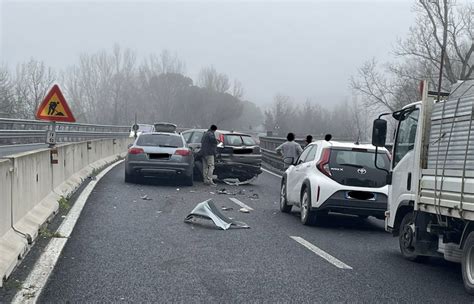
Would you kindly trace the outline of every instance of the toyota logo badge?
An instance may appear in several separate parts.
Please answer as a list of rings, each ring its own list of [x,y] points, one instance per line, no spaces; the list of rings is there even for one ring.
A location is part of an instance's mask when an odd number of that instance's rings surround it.
[[[366,174],[367,172],[367,170],[365,168],[361,168],[356,171],[360,174]]]

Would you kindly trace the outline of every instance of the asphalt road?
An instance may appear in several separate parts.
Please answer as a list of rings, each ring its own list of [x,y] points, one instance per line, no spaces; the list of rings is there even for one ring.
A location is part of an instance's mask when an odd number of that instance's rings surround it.
[[[262,174],[254,185],[235,187],[224,185],[213,188],[198,183],[193,187],[184,187],[170,182],[152,181],[145,184],[125,184],[123,178],[123,164],[116,167],[100,181],[91,195],[52,275],[39,300],[42,303],[69,302],[224,302],[283,302],[326,303],[340,302],[455,303],[472,302],[474,298],[464,293],[459,265],[434,259],[422,264],[406,261],[399,254],[397,240],[383,231],[383,222],[375,219],[362,220],[356,217],[332,215],[319,227],[307,227],[300,224],[298,209],[291,214],[281,214],[278,209],[279,178],[266,173]],[[228,216],[249,224],[250,229],[217,230],[205,219],[193,224],[187,224],[182,221],[196,204],[211,197],[218,207],[233,207],[231,211],[222,211]],[[340,269],[301,245],[289,236],[300,237],[348,265],[353,269]],[[237,211],[240,207],[228,198],[233,197],[255,209],[247,214]],[[228,195],[210,194],[224,187],[230,192],[241,190],[244,194]],[[259,199],[248,198],[255,193],[259,194]],[[145,194],[153,200],[141,200]]]
[[[20,153],[31,151],[39,149],[47,148],[49,146],[46,144],[23,144],[19,145],[6,145],[0,146],[0,157],[3,157],[15,154]]]

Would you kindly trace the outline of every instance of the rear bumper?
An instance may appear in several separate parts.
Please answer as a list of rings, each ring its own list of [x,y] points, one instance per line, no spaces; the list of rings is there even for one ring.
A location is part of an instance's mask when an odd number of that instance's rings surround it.
[[[129,173],[145,175],[191,175],[193,171],[193,164],[186,163],[166,162],[151,162],[135,161],[131,161],[126,163],[126,172]]]
[[[254,164],[248,164],[230,161],[221,161],[215,163],[215,174],[220,178],[247,178],[249,179],[253,177],[262,173],[261,167],[261,163],[257,162]]]
[[[316,209],[319,210],[324,210],[341,213],[348,214],[367,216],[374,216],[380,219],[384,219],[387,208],[387,196],[382,193],[375,193],[374,191],[375,196],[372,200],[367,200],[348,198],[345,191],[339,191],[335,193]]]

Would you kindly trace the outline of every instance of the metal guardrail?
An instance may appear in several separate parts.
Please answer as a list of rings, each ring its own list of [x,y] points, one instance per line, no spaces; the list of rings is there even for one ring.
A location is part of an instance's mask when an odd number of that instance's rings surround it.
[[[45,121],[0,118],[0,144],[6,145],[11,144],[44,143],[46,138],[46,132],[51,129],[51,122]],[[128,137],[130,133],[130,126],[101,125],[77,123],[70,123],[56,122],[56,134],[58,142],[72,142],[92,139]]]
[[[286,138],[272,137],[259,137],[262,156],[262,160],[269,165],[274,168],[283,171],[284,165],[282,157],[278,155],[275,151],[276,148],[284,142],[286,141]],[[295,141],[303,147],[305,143],[305,139],[296,139]]]
[[[274,137],[259,137],[262,156],[262,160],[269,165],[274,168],[279,170],[283,170],[284,166],[283,162],[282,157],[278,155],[275,151],[276,148],[284,142],[286,141],[286,138]],[[305,139],[295,139],[295,142],[299,143],[303,148],[305,145]],[[388,142],[385,147],[391,152],[393,144]]]

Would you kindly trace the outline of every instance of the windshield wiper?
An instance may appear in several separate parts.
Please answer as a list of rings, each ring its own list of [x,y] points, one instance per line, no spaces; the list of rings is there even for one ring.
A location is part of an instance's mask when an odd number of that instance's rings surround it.
[[[359,168],[363,168],[364,166],[359,165],[355,164],[346,163],[342,164],[338,164],[338,165],[343,166],[349,166]]]

